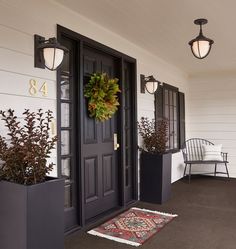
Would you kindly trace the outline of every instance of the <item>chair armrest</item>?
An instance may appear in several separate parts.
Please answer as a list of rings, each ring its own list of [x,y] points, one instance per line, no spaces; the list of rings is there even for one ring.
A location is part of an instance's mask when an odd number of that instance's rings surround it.
[[[222,152],[221,151],[222,158],[223,156],[223,161],[227,161],[228,157],[228,153]]]

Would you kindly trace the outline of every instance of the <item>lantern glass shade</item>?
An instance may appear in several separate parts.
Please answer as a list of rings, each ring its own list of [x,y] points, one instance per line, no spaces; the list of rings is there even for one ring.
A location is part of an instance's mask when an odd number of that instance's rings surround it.
[[[43,48],[43,55],[45,63],[45,67],[49,69],[50,70],[56,70],[61,64],[64,57],[64,50],[59,48],[56,48],[50,47],[48,48]]]
[[[192,51],[194,55],[198,58],[202,58],[206,57],[209,53],[211,48],[211,45],[209,41],[203,40],[197,40],[193,42],[191,46]]]
[[[208,23],[207,19],[202,18],[194,20],[194,24],[199,25],[200,27],[199,35],[194,39],[189,42],[189,44],[191,47],[192,52],[195,57],[199,59],[202,59],[206,57],[210,52],[212,45],[214,42],[213,40],[208,38],[203,35],[202,29],[202,25],[204,25]]]
[[[150,94],[154,94],[158,87],[158,82],[156,81],[150,82],[152,81],[148,82],[150,81],[146,82],[146,86],[145,84],[146,89]]]
[[[34,65],[36,68],[40,68],[44,69],[46,68],[53,71],[53,70],[57,70],[62,64],[62,62],[66,53],[69,53],[69,50],[65,47],[61,45],[56,41],[58,40],[54,37],[50,38],[47,40],[45,40],[45,37],[40,36],[36,34],[34,36]]]

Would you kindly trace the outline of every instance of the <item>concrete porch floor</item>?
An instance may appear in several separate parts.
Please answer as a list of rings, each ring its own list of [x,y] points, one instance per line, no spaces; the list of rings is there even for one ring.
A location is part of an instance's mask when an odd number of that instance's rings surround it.
[[[192,180],[191,184],[187,184],[187,180],[180,180],[172,185],[172,199],[163,205],[157,205],[139,202],[136,206],[159,211],[174,213],[180,215],[175,219],[162,230],[141,246],[142,249],[227,249],[236,249],[236,243],[235,235],[236,227],[236,179],[230,179],[230,181],[221,178],[205,177],[196,176]],[[66,237],[65,244],[66,249],[129,249],[135,247],[90,235],[85,232],[80,231]]]

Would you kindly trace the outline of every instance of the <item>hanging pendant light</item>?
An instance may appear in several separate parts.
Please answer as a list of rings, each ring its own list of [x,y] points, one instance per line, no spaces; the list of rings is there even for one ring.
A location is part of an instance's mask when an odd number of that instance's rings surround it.
[[[200,31],[198,36],[194,39],[189,42],[189,44],[191,47],[192,52],[195,57],[199,59],[202,59],[206,57],[210,52],[212,45],[214,42],[214,41],[204,36],[202,32],[202,25],[206,24],[208,23],[207,19],[200,18],[202,19],[196,19],[193,24],[200,25]]]

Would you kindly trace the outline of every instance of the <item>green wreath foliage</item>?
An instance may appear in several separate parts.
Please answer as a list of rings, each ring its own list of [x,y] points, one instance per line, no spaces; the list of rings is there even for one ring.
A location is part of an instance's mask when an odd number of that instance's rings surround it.
[[[88,109],[90,113],[90,117],[94,118],[98,121],[103,121],[107,120],[112,117],[117,110],[119,105],[117,93],[120,92],[119,86],[118,83],[119,79],[115,78],[109,78],[109,76],[105,73],[94,73],[85,87],[84,94],[85,97],[88,98]]]

